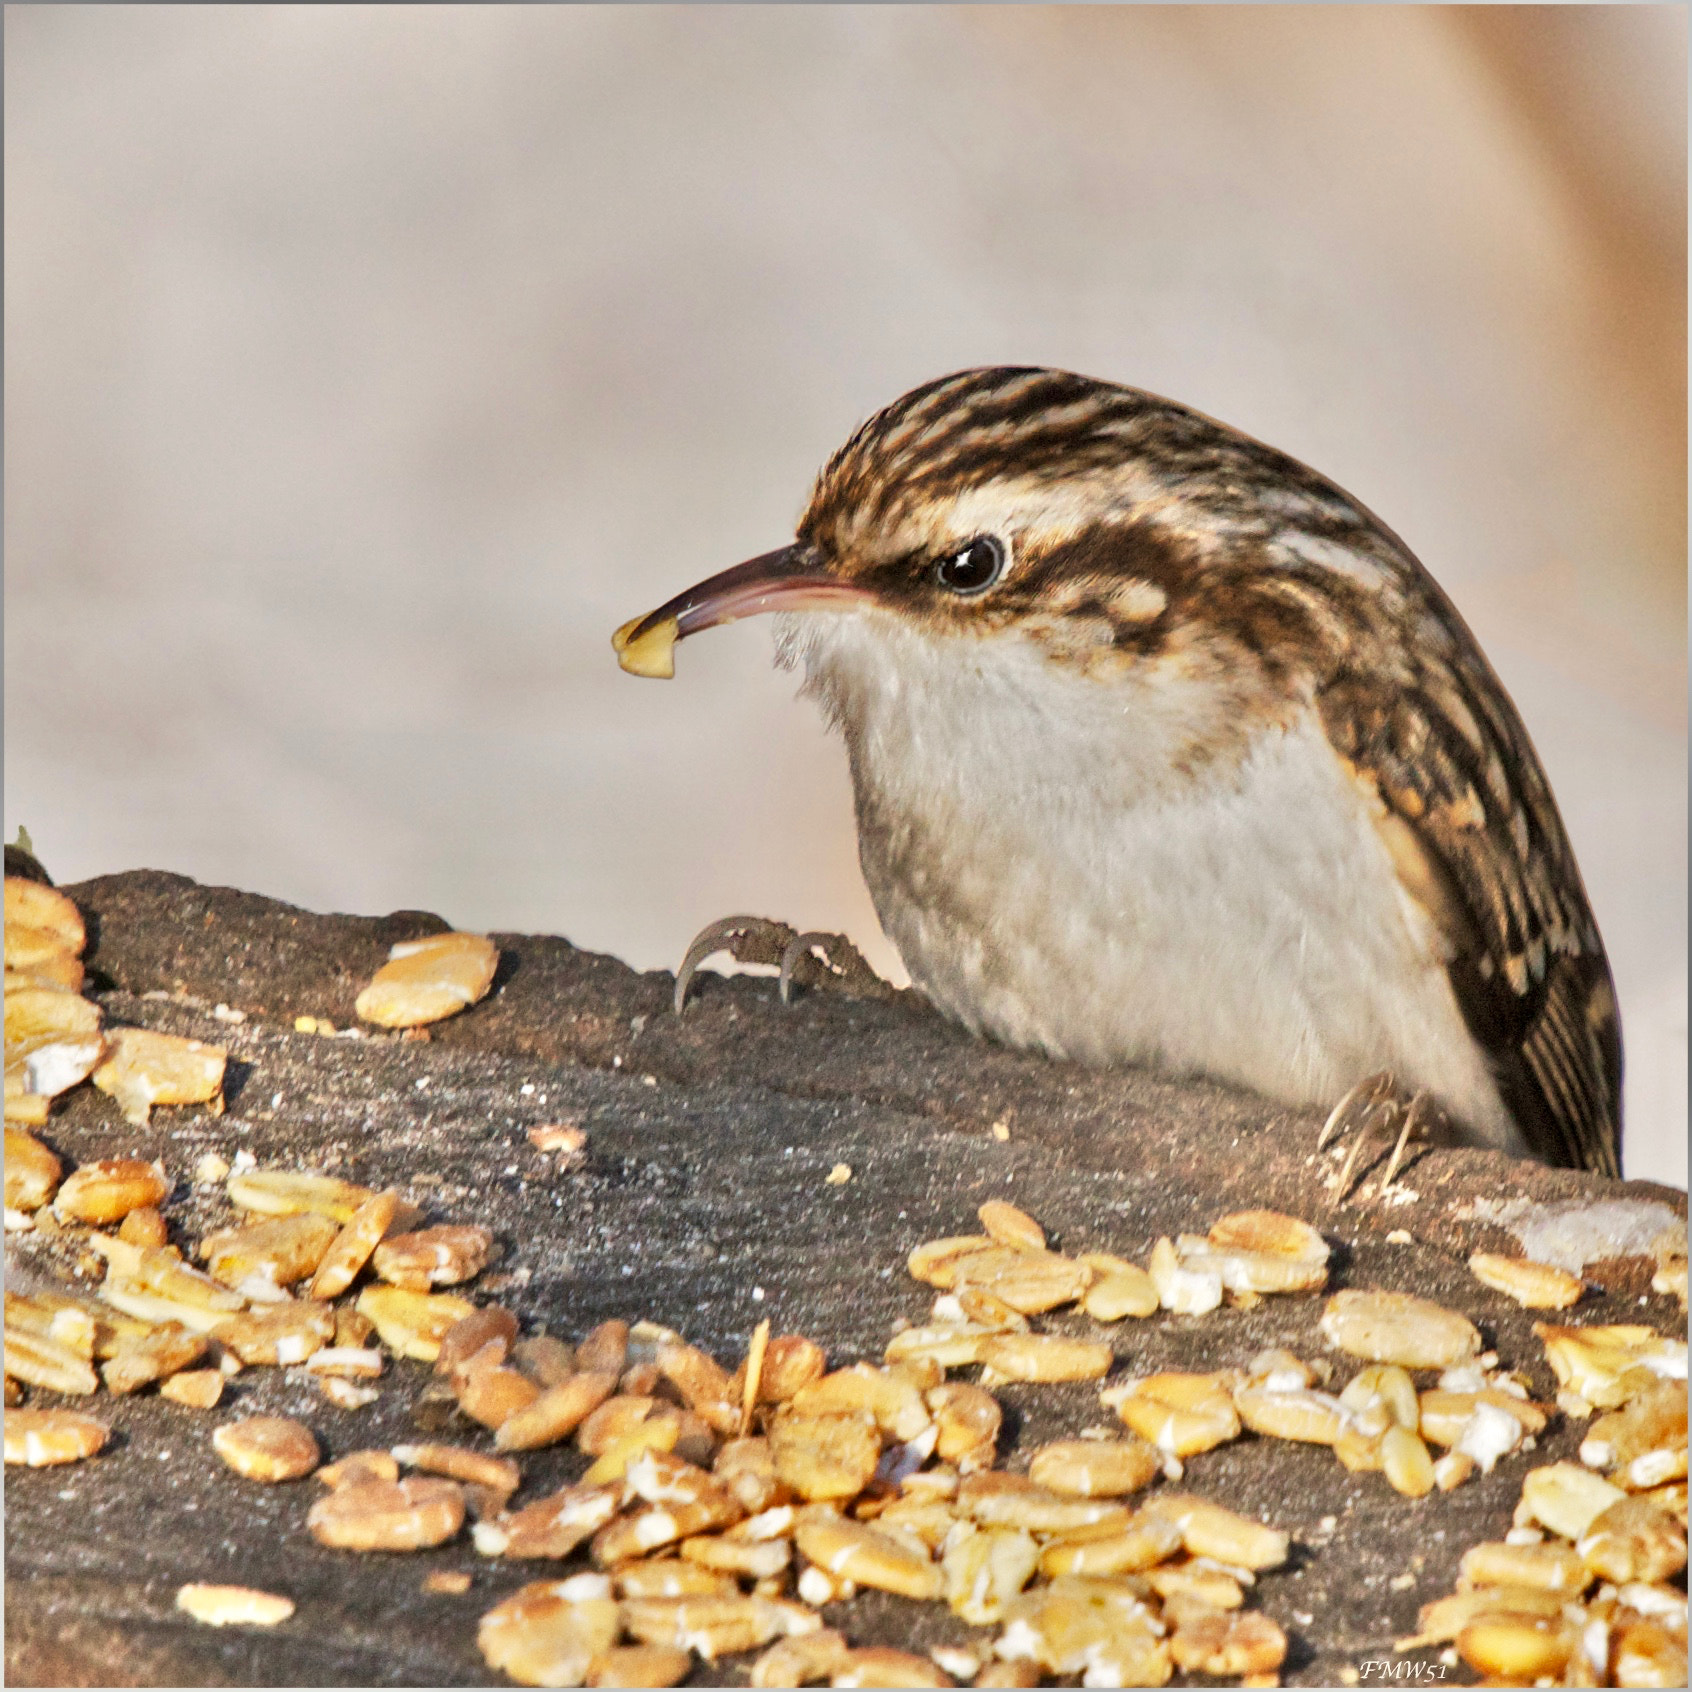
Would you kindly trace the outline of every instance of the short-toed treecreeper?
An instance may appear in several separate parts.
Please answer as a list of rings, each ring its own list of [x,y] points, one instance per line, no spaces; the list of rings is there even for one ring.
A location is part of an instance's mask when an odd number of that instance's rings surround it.
[[[1558,1164],[1619,1172],[1621,1048],[1616,1003],[1604,949],[1545,773],[1513,704],[1456,609],[1399,538],[1337,486],[1289,457],[1187,408],[1132,389],[1042,368],[988,368],[954,374],[908,393],[859,428],[820,473],[792,544],[713,577],[617,632],[619,659],[638,674],[670,675],[674,641],[720,622],[775,611],[777,652],[843,735],[851,765],[862,867],[883,926],[922,993],[973,1032],[1052,1055],[1104,1064],[1148,1063],[1228,1079],[1292,1104],[1325,1105],[1380,1071],[1438,1104],[1467,1140]]]

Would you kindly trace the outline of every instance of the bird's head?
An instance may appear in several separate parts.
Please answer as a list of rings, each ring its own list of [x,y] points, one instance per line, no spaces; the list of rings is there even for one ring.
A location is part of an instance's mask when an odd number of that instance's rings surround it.
[[[1009,642],[1083,674],[1110,675],[1154,662],[1207,670],[1244,658],[1256,667],[1332,634],[1312,627],[1313,607],[1288,591],[1305,568],[1362,577],[1380,572],[1367,551],[1391,540],[1330,484],[1291,459],[1197,413],[1132,389],[1041,368],[988,368],[953,374],[906,394],[860,427],[820,473],[792,544],[711,577],[616,632],[619,663],[637,675],[670,676],[675,641],[703,629],[763,612],[854,613],[890,638],[917,638],[966,655],[973,641]],[[785,657],[818,643],[822,619],[785,619]]]

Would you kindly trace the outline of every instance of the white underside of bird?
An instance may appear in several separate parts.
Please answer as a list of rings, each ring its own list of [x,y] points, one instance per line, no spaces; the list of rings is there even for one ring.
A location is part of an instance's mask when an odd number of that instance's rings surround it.
[[[1367,1074],[1390,1069],[1404,1087],[1432,1091],[1478,1143],[1521,1154],[1526,1148],[1450,987],[1439,932],[1402,881],[1361,785],[1330,745],[1309,703],[1257,724],[1205,674],[1176,658],[1099,677],[1058,662],[1023,634],[932,637],[873,610],[787,614],[778,620],[778,650],[846,735],[856,796],[862,868],[880,919],[918,988],[965,1027],[1013,1045],[1098,1064],[1143,1063],[1235,1081],[1288,1103],[1326,1107]]]

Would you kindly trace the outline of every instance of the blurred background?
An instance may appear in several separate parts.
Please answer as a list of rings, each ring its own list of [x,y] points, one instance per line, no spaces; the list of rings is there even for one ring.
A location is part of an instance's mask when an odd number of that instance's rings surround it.
[[[612,627],[700,577],[787,539],[815,469],[861,418],[919,381],[970,363],[1050,363],[1172,395],[1308,460],[1385,517],[1448,588],[1515,696],[1558,792],[1616,968],[1627,1043],[1628,1172],[1685,1184],[1687,1083],[1686,14],[1684,7],[18,7],[5,8],[5,831],[24,825],[57,880],[151,865],[329,910],[434,909],[463,927],[554,932],[645,966],[671,966],[703,922],[742,909],[851,933],[878,966],[902,980],[858,877],[846,766],[753,621],[689,644],[668,687],[622,676],[607,645]]]

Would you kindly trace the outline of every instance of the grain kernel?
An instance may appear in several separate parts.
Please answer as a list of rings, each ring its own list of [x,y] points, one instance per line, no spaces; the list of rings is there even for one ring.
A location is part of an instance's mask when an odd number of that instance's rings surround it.
[[[594,1658],[586,1685],[597,1688],[653,1688],[679,1685],[687,1676],[692,1666],[691,1652],[677,1647],[637,1645],[616,1647]]]
[[[1206,1615],[1178,1626],[1168,1645],[1175,1666],[1182,1671],[1229,1677],[1272,1673],[1284,1662],[1288,1640],[1279,1626],[1262,1612],[1243,1612]]]
[[[952,1534],[947,1541],[940,1570],[946,1599],[954,1614],[971,1625],[990,1625],[1002,1619],[1007,1605],[1020,1594],[1039,1566],[1040,1550],[1032,1536],[1018,1528],[992,1527]]]
[[[1344,1408],[1335,1396],[1310,1389],[1271,1391],[1253,1387],[1240,1387],[1234,1393],[1234,1402],[1242,1425],[1262,1434],[1293,1441],[1331,1445],[1339,1438],[1344,1423]]]
[[[1206,1557],[1254,1571],[1277,1567],[1286,1560],[1290,1543],[1287,1535],[1211,1502],[1188,1495],[1161,1493],[1147,1501],[1141,1514],[1171,1520],[1179,1529],[1188,1552],[1195,1557]]]
[[[308,1529],[321,1544],[335,1548],[365,1551],[407,1551],[437,1546],[457,1534],[466,1514],[463,1491],[456,1482],[429,1476],[413,1476],[397,1482],[366,1480],[340,1485],[313,1503],[307,1518]]]
[[[1576,1639],[1573,1631],[1563,1620],[1510,1615],[1481,1617],[1464,1628],[1456,1637],[1457,1650],[1464,1660],[1482,1673],[1515,1684],[1532,1684],[1546,1676],[1559,1674],[1575,1651]]]
[[[278,1288],[288,1286],[315,1272],[339,1230],[331,1217],[309,1212],[272,1218],[216,1231],[202,1239],[197,1254],[214,1280],[239,1289],[251,1278]]]
[[[726,1596],[690,1596],[671,1599],[625,1599],[623,1617],[627,1631],[643,1643],[690,1649],[708,1660],[760,1647],[780,1635],[810,1632],[820,1628],[820,1619],[802,1606],[754,1597]]]
[[[1460,1566],[1459,1591],[1482,1587],[1525,1586],[1573,1595],[1583,1592],[1595,1577],[1576,1552],[1566,1545],[1546,1543],[1520,1545],[1494,1541],[1477,1544],[1464,1553]]]
[[[176,1593],[175,1606],[200,1622],[212,1626],[238,1625],[273,1626],[293,1616],[295,1603],[287,1597],[240,1586],[196,1582],[183,1585]]]
[[[1374,1362],[1398,1364],[1407,1368],[1449,1368],[1480,1353],[1481,1336],[1467,1318],[1424,1299],[1401,1293],[1345,1290],[1330,1299],[1319,1324],[1324,1337],[1338,1349]]]
[[[193,1409],[209,1409],[216,1406],[220,1399],[224,1380],[222,1372],[215,1368],[179,1372],[162,1381],[159,1388],[160,1396]]]
[[[26,944],[74,957],[80,955],[85,945],[85,927],[76,903],[59,890],[25,876],[5,876],[4,885],[5,967],[19,968],[19,960],[29,955],[23,950]]]
[[[1227,1384],[1216,1376],[1164,1371],[1103,1392],[1103,1401],[1115,1409],[1121,1420],[1143,1439],[1177,1458],[1207,1450],[1238,1436],[1242,1425]]]
[[[222,1088],[227,1051],[220,1046],[143,1029],[126,1027],[109,1031],[107,1056],[91,1074],[95,1086],[115,1099],[128,1121],[139,1127],[147,1123],[152,1105],[211,1104],[214,1115],[222,1109]]]
[[[1545,1264],[1478,1251],[1470,1256],[1468,1263],[1471,1273],[1483,1284],[1510,1297],[1525,1308],[1562,1309],[1576,1304],[1584,1291],[1584,1284],[1579,1277]]]
[[[862,1363],[835,1372],[801,1389],[790,1402],[793,1415],[808,1418],[869,1413],[887,1438],[901,1442],[916,1438],[928,1428],[932,1419],[919,1388],[905,1375]]]
[[[1158,1310],[1160,1300],[1156,1284],[1145,1270],[1126,1263],[1121,1270],[1101,1270],[1095,1257],[1091,1256],[1081,1259],[1096,1271],[1097,1277],[1083,1296],[1080,1307],[1092,1320],[1111,1323],[1127,1318],[1145,1318]]]
[[[1060,1441],[1044,1446],[1033,1453],[1029,1469],[1029,1479],[1051,1491],[1083,1497],[1118,1497],[1141,1489],[1161,1472],[1161,1459],[1154,1446],[1131,1435],[1125,1439]]]
[[[513,1514],[477,1524],[474,1535],[477,1550],[485,1555],[504,1555],[516,1558],[564,1558],[611,1521],[620,1504],[620,1488],[577,1484],[536,1501]]]
[[[751,1666],[750,1685],[760,1688],[797,1688],[831,1680],[850,1655],[844,1636],[836,1629],[820,1629],[813,1632],[784,1639],[771,1646]]]
[[[389,958],[359,995],[354,1006],[359,1018],[389,1028],[411,1028],[438,1021],[457,1013],[482,999],[490,988],[498,962],[498,948],[486,936],[453,932],[398,943],[390,949]]]
[[[200,1359],[209,1348],[206,1336],[173,1323],[160,1326],[143,1337],[121,1341],[101,1370],[107,1389],[115,1395],[128,1394],[151,1382],[177,1373]]]
[[[500,1422],[494,1440],[500,1451],[531,1449],[555,1443],[571,1434],[593,1410],[609,1398],[617,1383],[613,1374],[588,1372],[571,1376],[557,1386],[544,1390],[529,1404]]]
[[[980,1359],[984,1366],[983,1385],[998,1381],[1069,1381],[1101,1378],[1108,1374],[1113,1358],[1108,1343],[1077,1340],[1055,1335],[1008,1334],[989,1337],[981,1348]]]
[[[1582,1327],[1535,1323],[1533,1331],[1543,1342],[1548,1362],[1561,1385],[1600,1409],[1615,1409],[1651,1387],[1653,1375],[1684,1380],[1686,1376],[1687,1341],[1666,1339],[1647,1326],[1628,1324]]]
[[[602,1598],[573,1602],[563,1594],[567,1582],[541,1581],[523,1587],[481,1617],[476,1641],[489,1666],[523,1685],[551,1687],[586,1686],[592,1663],[615,1647],[619,1632],[620,1608],[614,1600]]]
[[[345,1224],[365,1201],[373,1196],[369,1189],[332,1177],[270,1169],[256,1169],[230,1175],[226,1185],[227,1196],[236,1207],[264,1215],[281,1216],[314,1211]]]
[[[1001,1472],[970,1475],[960,1483],[956,1503],[957,1514],[981,1525],[1016,1527],[1035,1533],[1063,1533],[1106,1524],[1117,1531],[1126,1528],[1130,1519],[1128,1508],[1108,1500],[1082,1499],[1050,1491],[1025,1477]]]
[[[7,1409],[4,1418],[4,1463],[40,1467],[80,1461],[102,1450],[110,1431],[100,1422],[79,1413],[57,1409]]]
[[[1000,1432],[1002,1417],[1000,1406],[990,1393],[969,1383],[947,1382],[931,1389],[926,1396],[927,1405],[934,1418],[937,1434],[935,1453],[942,1462],[962,1462],[967,1458],[979,1457],[983,1466],[991,1466]]]
[[[484,1227],[447,1225],[390,1237],[375,1247],[372,1264],[378,1277],[394,1285],[421,1292],[433,1285],[453,1285],[475,1277],[486,1266],[493,1244],[491,1232]]]
[[[39,1139],[20,1128],[7,1126],[4,1131],[4,1203],[7,1209],[32,1212],[42,1207],[52,1198],[61,1178],[62,1166],[59,1159]]]
[[[509,1493],[515,1491],[522,1479],[521,1470],[514,1461],[456,1446],[436,1443],[404,1444],[394,1447],[391,1454],[401,1464],[427,1472]]]
[[[891,1647],[865,1647],[849,1651],[834,1673],[829,1685],[836,1688],[932,1688],[953,1686],[953,1681],[931,1659]]]
[[[988,1237],[996,1243],[1016,1250],[1043,1251],[1047,1243],[1044,1231],[1032,1217],[1015,1206],[1000,1200],[989,1200],[978,1208],[978,1217]]]
[[[4,1374],[47,1390],[72,1395],[89,1395],[97,1390],[98,1380],[90,1364],[74,1350],[42,1335],[31,1334],[8,1325],[4,1332]]]
[[[131,1211],[122,1221],[118,1230],[118,1237],[125,1242],[141,1247],[162,1247],[168,1244],[168,1228],[160,1212],[152,1206],[144,1206]]]
[[[118,1221],[139,1207],[156,1207],[167,1195],[170,1187],[159,1166],[136,1159],[109,1159],[81,1165],[61,1184],[53,1209],[62,1220],[100,1225]]]
[[[832,1417],[810,1418],[791,1416],[778,1421],[770,1432],[770,1447],[777,1479],[809,1501],[853,1497],[872,1480],[880,1456],[881,1440],[871,1417]]]
[[[373,1322],[385,1345],[398,1356],[433,1362],[439,1357],[443,1337],[456,1324],[475,1312],[469,1301],[455,1295],[421,1293],[386,1285],[367,1287],[359,1296],[355,1308]]]
[[[1621,1502],[1627,1494],[1577,1464],[1562,1462],[1533,1469],[1525,1478],[1522,1490],[1522,1512],[1564,1538],[1579,1541],[1589,1530],[1594,1520],[1612,1505]]]
[[[993,1248],[994,1242],[986,1234],[948,1237],[927,1242],[913,1249],[907,1259],[907,1270],[913,1279],[944,1289],[951,1289],[959,1265],[967,1257]]]
[[[1687,1540],[1683,1528],[1646,1496],[1626,1497],[1606,1506],[1591,1522],[1575,1548],[1587,1568],[1601,1578],[1617,1583],[1667,1581],[1687,1565]]]
[[[303,1299],[218,1321],[211,1332],[246,1365],[270,1364],[291,1365],[305,1361],[334,1338],[335,1314],[328,1306]]]
[[[212,1432],[212,1447],[229,1467],[246,1478],[272,1483],[300,1478],[312,1472],[322,1459],[317,1440],[303,1424],[286,1417],[260,1416],[222,1425]]]
[[[800,1552],[830,1575],[916,1599],[937,1599],[942,1593],[942,1570],[909,1541],[845,1518],[821,1517],[798,1524],[795,1537]]]
[[[1435,1483],[1433,1460],[1419,1436],[1410,1429],[1395,1423],[1380,1439],[1380,1466],[1388,1481],[1397,1491],[1406,1496],[1421,1497],[1433,1490]]]

